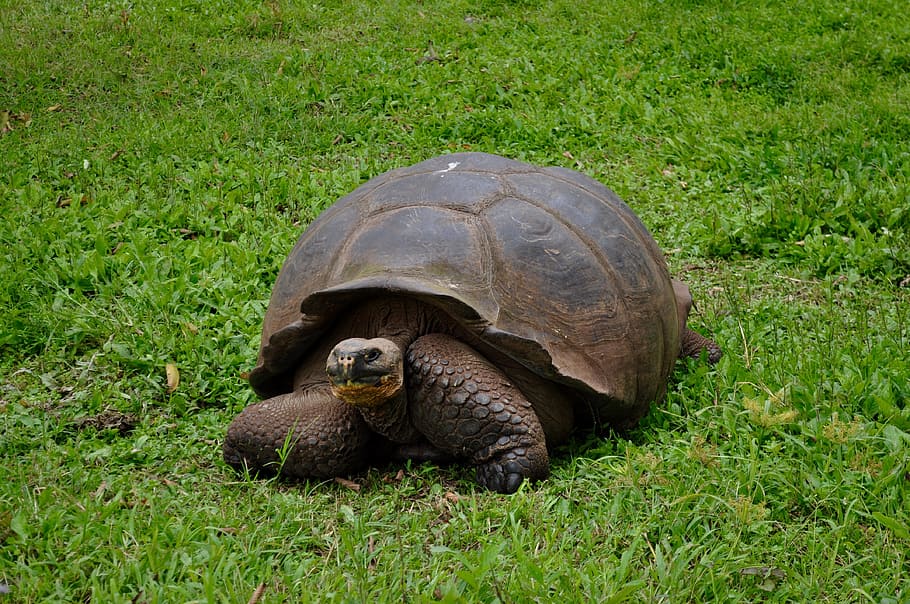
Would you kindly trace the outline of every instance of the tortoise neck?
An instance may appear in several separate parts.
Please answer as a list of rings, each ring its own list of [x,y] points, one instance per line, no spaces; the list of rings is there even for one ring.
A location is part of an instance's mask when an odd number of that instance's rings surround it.
[[[362,313],[363,318],[362,322],[373,336],[388,339],[398,346],[404,355],[412,342],[419,336],[435,331],[438,327],[437,311],[418,301],[410,298],[391,297],[385,299],[363,303],[356,312]]]
[[[367,303],[360,307],[368,318],[371,330],[375,335],[389,340],[399,347],[403,358],[412,343],[420,336],[440,330],[442,323],[439,319],[439,311],[412,298],[403,298],[392,297],[373,303]],[[408,409],[407,386],[403,386],[400,392],[383,405],[360,409],[362,416],[374,431],[397,443],[408,444],[423,440],[423,435],[412,425]]]
[[[376,432],[394,442],[402,444],[407,444],[417,442],[421,436],[411,422],[408,412],[407,397],[406,391],[403,387],[400,392],[382,405],[366,407],[357,407],[365,422]]]

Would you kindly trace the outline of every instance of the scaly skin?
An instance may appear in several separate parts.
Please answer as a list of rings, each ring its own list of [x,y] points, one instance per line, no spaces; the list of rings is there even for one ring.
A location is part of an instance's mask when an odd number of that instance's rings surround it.
[[[502,372],[465,344],[443,334],[431,334],[417,339],[408,349],[406,374],[409,392],[411,421],[430,443],[457,458],[467,458],[477,466],[477,479],[481,486],[502,493],[513,493],[525,479],[535,480],[545,478],[549,473],[548,455],[543,431],[531,404]]]
[[[288,478],[332,478],[359,470],[364,464],[372,433],[357,410],[333,397],[326,383],[322,388],[294,392],[274,397],[246,407],[234,420],[230,426],[224,443],[223,454],[225,461],[236,470],[241,472],[246,468],[265,477],[279,473]],[[283,464],[279,452],[284,450],[288,452]]]
[[[700,358],[703,350],[706,354],[707,360],[712,364],[718,363],[722,355],[722,351],[716,342],[685,326],[681,336],[681,356],[691,357],[696,359]]]

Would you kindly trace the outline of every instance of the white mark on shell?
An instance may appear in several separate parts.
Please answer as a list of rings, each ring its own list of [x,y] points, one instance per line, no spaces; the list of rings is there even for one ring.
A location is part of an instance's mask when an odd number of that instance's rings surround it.
[[[452,162],[448,163],[448,167],[445,169],[438,170],[433,173],[437,174],[444,175],[444,174],[453,170],[459,165],[460,165],[460,162]]]

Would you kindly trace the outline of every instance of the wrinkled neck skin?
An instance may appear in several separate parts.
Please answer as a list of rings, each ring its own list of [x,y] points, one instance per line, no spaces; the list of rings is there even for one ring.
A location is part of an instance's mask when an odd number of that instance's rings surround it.
[[[367,301],[355,306],[340,316],[338,325],[330,330],[322,340],[315,363],[318,368],[319,376],[313,375],[311,383],[324,383],[328,380],[324,372],[325,360],[331,350],[338,342],[351,337],[366,338],[386,338],[400,348],[403,359],[411,343],[419,336],[440,329],[442,323],[436,317],[436,311],[414,300],[401,298],[386,298],[373,301]],[[402,375],[402,388],[383,404],[357,407],[363,418],[374,431],[394,442],[404,444],[414,443],[422,440],[422,436],[410,422],[407,394]],[[297,383],[310,381],[298,373]],[[315,372],[311,368],[308,373]]]
[[[402,444],[408,444],[418,442],[423,437],[412,424],[408,412],[408,402],[406,392],[403,386],[398,395],[390,399],[384,404],[372,407],[358,407],[359,411],[367,424],[376,432],[394,442]]]

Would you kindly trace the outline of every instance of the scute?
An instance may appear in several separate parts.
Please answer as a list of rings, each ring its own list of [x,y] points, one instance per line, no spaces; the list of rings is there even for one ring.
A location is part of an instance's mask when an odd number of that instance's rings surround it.
[[[460,172],[457,166],[450,171],[435,171],[398,177],[376,188],[364,199],[365,211],[371,214],[407,207],[419,206],[427,203],[464,211],[473,211],[478,207],[501,194],[502,184],[497,175],[488,173]]]
[[[389,293],[414,296],[439,307],[490,345],[546,378],[576,388],[607,420],[611,417],[638,419],[651,401],[663,395],[666,379],[680,348],[676,304],[669,274],[656,243],[629,207],[607,188],[583,174],[559,168],[539,168],[493,155],[464,153],[439,157],[378,176],[339,201],[312,223],[299,239],[279,274],[265,320],[259,363],[250,380],[260,394],[273,394],[287,387],[287,372],[346,304],[360,297]]]
[[[604,271],[610,272],[616,281],[614,288],[629,298],[641,293],[650,295],[663,279],[666,270],[661,252],[640,220],[615,194],[605,188],[602,195],[596,195],[590,191],[590,187],[581,187],[572,180],[562,178],[567,172],[575,177],[583,175],[566,170],[558,171],[512,176],[508,181],[518,197],[539,203],[547,199],[547,211],[552,213],[554,221],[566,225],[587,241],[589,254],[599,257]]]
[[[509,197],[498,202],[484,213],[496,275],[492,283],[492,290],[503,311],[510,319],[539,331],[538,321],[528,321],[528,315],[541,316],[542,320],[568,326],[575,323],[578,316],[594,313],[598,316],[615,313],[618,299],[601,259],[592,252],[589,242],[567,224],[558,220],[548,211],[525,201]]]
[[[474,215],[438,206],[425,204],[395,208],[373,215],[351,234],[341,256],[348,261],[336,263],[329,279],[334,283],[342,283],[377,275],[392,275],[425,279],[445,288],[476,290],[489,288],[489,284],[485,245]],[[391,242],[395,242],[394,254],[389,248]]]

